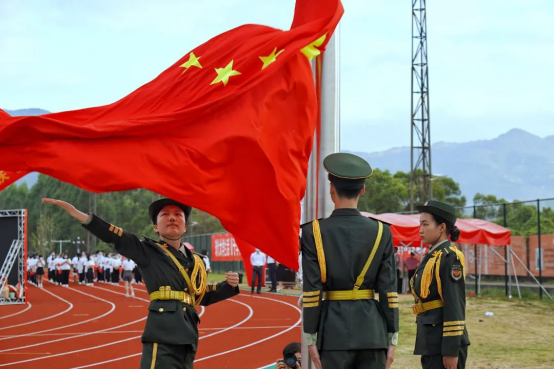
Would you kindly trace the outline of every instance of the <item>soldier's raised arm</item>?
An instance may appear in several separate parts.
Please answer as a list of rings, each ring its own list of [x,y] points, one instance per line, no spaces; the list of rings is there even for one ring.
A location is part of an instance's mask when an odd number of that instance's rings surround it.
[[[71,216],[81,222],[83,227],[101,240],[107,243],[114,244],[117,251],[121,254],[131,259],[141,267],[147,266],[150,262],[151,258],[138,237],[131,233],[126,232],[121,228],[108,223],[104,221],[92,213],[88,214],[81,212],[69,203],[61,200],[47,198],[43,198],[42,202],[48,204],[53,204],[58,206],[67,212]]]

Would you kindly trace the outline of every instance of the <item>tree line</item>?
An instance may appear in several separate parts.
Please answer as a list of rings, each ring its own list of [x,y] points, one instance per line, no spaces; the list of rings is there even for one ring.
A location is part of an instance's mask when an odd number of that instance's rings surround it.
[[[40,174],[36,183],[30,188],[24,183],[11,185],[0,193],[0,209],[28,209],[28,223],[29,251],[45,255],[53,251],[59,251],[61,242],[62,250],[94,252],[98,250],[111,251],[112,247],[101,242],[91,235],[76,221],[59,208],[42,204],[41,199],[46,197],[65,200],[84,212],[94,211],[101,218],[140,236],[156,237],[147,211],[150,203],[161,196],[143,189],[95,194],[47,176]],[[476,194],[473,200],[473,207],[466,207],[467,199],[462,194],[459,184],[447,175],[433,179],[433,198],[450,204],[458,208],[459,217],[472,217],[485,219],[510,228],[514,235],[529,235],[538,233],[537,210],[535,204],[516,203],[501,205],[507,201],[492,195]],[[408,212],[410,205],[410,174],[400,171],[393,174],[386,170],[375,169],[372,177],[366,180],[366,194],[360,199],[359,210],[377,214]],[[194,209],[189,220],[187,235],[208,234],[225,231],[218,219],[202,211]],[[554,210],[547,204],[541,208],[541,234],[554,233]],[[420,203],[417,190],[415,203]]]

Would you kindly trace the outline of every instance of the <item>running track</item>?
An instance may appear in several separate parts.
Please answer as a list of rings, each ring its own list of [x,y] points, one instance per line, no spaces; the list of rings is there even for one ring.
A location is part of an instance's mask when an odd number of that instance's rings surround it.
[[[124,287],[98,283],[93,287],[71,284],[68,289],[45,282],[43,289],[32,286],[27,289],[30,305],[0,306],[0,370],[4,368],[139,368],[142,347],[140,337],[145,324],[148,305],[148,296],[144,286],[134,286],[136,298],[126,298]],[[272,364],[279,357],[285,344],[300,339],[300,311],[296,307],[297,297],[293,297],[266,293],[255,297],[241,290],[241,294],[231,299],[200,310],[201,320],[199,327],[200,340],[194,368],[259,368]]]

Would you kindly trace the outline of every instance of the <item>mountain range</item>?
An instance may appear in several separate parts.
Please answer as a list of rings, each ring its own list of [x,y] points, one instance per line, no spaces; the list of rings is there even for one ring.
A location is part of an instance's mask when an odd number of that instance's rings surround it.
[[[475,193],[491,194],[510,201],[515,200],[529,200],[554,197],[554,135],[542,138],[520,129],[513,129],[508,132],[494,139],[459,143],[438,142],[433,144],[431,160],[433,174],[437,176],[449,176],[459,183],[463,194],[468,198],[468,204],[473,204],[472,200]],[[380,152],[367,153],[363,152],[353,152],[367,160],[373,167],[394,172],[399,171],[410,172],[410,147],[399,147]]]
[[[473,197],[476,193],[491,194],[507,200],[529,200],[554,197],[554,135],[542,138],[520,129],[514,129],[494,139],[459,143],[437,142],[432,145],[432,173],[437,176],[449,176],[459,183],[463,194],[468,198],[468,204],[472,204]],[[410,147],[398,147],[379,152],[351,152],[366,159],[373,167],[394,172],[401,171],[408,172],[410,168]],[[31,108],[32,109],[6,110],[12,116],[45,114],[50,112],[43,109]],[[30,186],[35,185],[38,175],[33,172],[17,182],[25,182]]]

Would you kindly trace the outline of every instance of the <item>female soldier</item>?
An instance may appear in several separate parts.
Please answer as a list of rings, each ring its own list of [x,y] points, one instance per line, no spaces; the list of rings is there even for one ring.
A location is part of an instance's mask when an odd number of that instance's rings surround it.
[[[432,200],[416,208],[420,213],[420,234],[423,243],[431,246],[429,251],[424,257],[410,282],[411,290],[415,299],[414,312],[417,316],[417,334],[414,355],[421,355],[422,368],[427,369],[432,368],[461,369],[465,368],[469,340],[465,322],[465,264],[464,255],[450,241],[457,241],[461,233],[455,225],[457,218],[453,207],[444,203]]]

